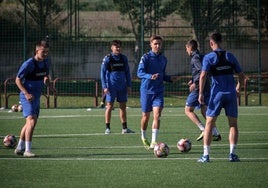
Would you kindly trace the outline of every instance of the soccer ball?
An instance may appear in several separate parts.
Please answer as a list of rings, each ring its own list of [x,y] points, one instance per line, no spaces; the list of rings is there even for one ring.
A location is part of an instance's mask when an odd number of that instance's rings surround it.
[[[18,112],[22,112],[23,110],[23,108],[21,104],[19,105],[18,106]]]
[[[3,142],[4,146],[10,148],[14,148],[16,146],[17,142],[16,137],[14,135],[8,134],[10,135],[5,136],[3,140]]]
[[[13,113],[14,112],[18,112],[18,106],[19,105],[16,104],[12,105],[11,109]]]
[[[161,143],[157,143],[154,148],[154,155],[159,158],[164,158],[168,156],[169,154],[169,148],[167,144],[160,142]]]
[[[179,140],[177,144],[177,146],[178,150],[184,153],[188,152],[190,151],[192,146],[191,141],[187,138],[183,138]]]

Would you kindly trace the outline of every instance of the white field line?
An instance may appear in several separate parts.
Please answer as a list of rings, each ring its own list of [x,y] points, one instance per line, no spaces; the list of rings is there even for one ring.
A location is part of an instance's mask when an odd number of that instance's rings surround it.
[[[166,160],[192,160],[197,161],[197,158],[170,158],[172,157],[162,158],[151,157],[145,158],[130,158],[132,157],[124,158],[102,158],[78,157],[71,158],[69,157],[64,158],[64,157],[45,158],[39,157],[38,156],[34,158],[16,157],[18,158],[0,158],[0,161],[8,160],[12,161],[17,160],[25,160],[44,161],[143,161]],[[240,158],[241,162],[254,161],[254,162],[259,161],[267,161],[268,159],[268,158]],[[212,162],[221,160],[228,161],[228,159],[226,158],[210,158]]]
[[[91,150],[105,150],[110,149],[108,150],[117,149],[131,149],[144,148],[143,144],[138,146],[106,146],[88,147],[68,147],[52,148],[46,149],[48,148],[42,148],[42,150],[66,150],[64,149],[69,150],[69,149],[76,150],[86,150],[84,149]],[[268,147],[268,143],[244,143],[246,144],[240,143],[242,144],[238,144],[238,148],[240,146],[263,146],[267,145]],[[213,145],[210,147],[216,148],[227,147],[230,145],[228,144],[211,144]],[[204,145],[200,144],[194,144],[196,145],[192,145],[192,147],[200,147],[200,148]],[[175,145],[169,145],[170,148],[177,148],[177,146]]]
[[[45,119],[62,118],[76,118],[87,117],[85,118],[92,117],[104,117],[104,114],[97,114],[79,115],[75,115],[67,114],[65,115],[41,115],[40,114],[39,119]],[[168,117],[182,117],[186,115],[183,113],[173,112],[175,113],[163,113],[163,116]],[[0,121],[2,118],[3,120],[16,119],[24,119],[24,117],[20,116],[5,116],[1,115],[0,117]],[[256,114],[244,113],[240,113],[239,116],[268,116],[268,113],[260,113]],[[139,114],[128,114],[128,117],[141,117],[141,115]],[[119,116],[118,114],[114,114],[114,116]]]
[[[57,134],[41,135],[33,135],[33,138],[56,138],[65,137],[63,138],[70,137],[77,137],[86,136],[84,137],[91,136],[109,136],[102,133],[84,133],[82,134]],[[268,131],[239,131],[239,134],[268,134]],[[112,135],[122,135],[122,133],[112,133]],[[138,135],[141,133],[137,132],[139,133],[133,133],[130,135]],[[6,136],[4,135],[0,135],[0,138],[4,138]],[[227,134],[229,132],[221,132],[222,134],[225,133]],[[14,136],[18,137],[20,136],[16,135]],[[161,133],[164,134],[166,133]]]
[[[48,150],[46,151],[55,150],[87,150],[105,150],[110,149],[108,150],[117,149],[131,149],[144,148],[143,144],[138,146],[108,146],[84,147],[66,147],[48,148],[44,148],[43,146],[42,150]],[[259,146],[268,145],[268,143],[248,143],[244,144],[240,143],[242,144],[238,144],[238,148],[240,146]],[[220,147],[229,146],[229,144],[212,144],[212,147],[215,148]],[[194,144],[196,145],[192,145],[192,147],[201,147],[204,145],[200,144]],[[169,145],[170,148],[177,148],[177,146],[175,145]]]
[[[143,144],[138,146],[106,146],[90,147],[65,147],[55,148],[58,149],[78,149],[76,150],[85,149],[131,149],[144,148]],[[242,146],[261,146],[268,145],[268,143],[242,143],[237,145],[239,146],[237,147]],[[229,146],[229,144],[212,144],[211,148],[212,147],[214,148],[218,147]],[[192,145],[192,147],[201,147],[204,145],[200,144],[194,144],[196,145]],[[170,148],[177,148],[177,146],[175,145],[169,145]]]
[[[108,136],[103,133],[86,133],[84,134],[58,134],[42,135],[34,135],[33,137],[45,138],[46,137],[52,138],[53,137],[72,137],[89,136]],[[268,131],[253,131],[249,132],[245,131],[240,131],[239,134],[267,134],[268,132]],[[123,135],[120,133],[111,133],[114,135]],[[139,133],[133,133],[130,135],[141,134]],[[224,133],[223,131],[222,133]]]
[[[144,148],[143,144],[138,146],[106,146],[88,147],[66,147],[48,148],[42,148],[42,150],[49,150],[47,151],[56,150],[71,150],[69,149],[76,150],[95,150],[105,150],[110,149],[108,150],[117,149],[131,149]],[[268,145],[268,143],[242,143],[237,145],[239,146],[237,147],[242,146],[264,146]],[[226,147],[230,145],[228,144],[212,144],[213,149],[214,148],[221,147]],[[196,145],[192,145],[192,147],[201,147],[204,145],[200,144],[194,144]],[[169,145],[170,148],[175,148],[178,146],[174,145]],[[150,150],[149,152],[151,152]]]

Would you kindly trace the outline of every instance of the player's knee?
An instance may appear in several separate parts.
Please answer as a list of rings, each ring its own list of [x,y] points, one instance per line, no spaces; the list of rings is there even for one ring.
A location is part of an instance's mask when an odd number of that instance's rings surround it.
[[[187,107],[186,105],[185,109],[185,113],[186,115],[194,112],[194,108],[190,107]]]
[[[27,119],[27,121],[26,125],[31,127],[35,127],[36,123],[36,119],[32,118],[28,118],[30,119]]]

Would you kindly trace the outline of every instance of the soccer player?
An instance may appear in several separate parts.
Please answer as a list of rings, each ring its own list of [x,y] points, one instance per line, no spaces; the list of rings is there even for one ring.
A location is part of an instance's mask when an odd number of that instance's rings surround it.
[[[135,133],[127,127],[127,115],[126,110],[127,96],[128,92],[131,92],[131,78],[129,66],[127,57],[121,53],[121,40],[113,40],[111,43],[111,53],[105,56],[102,63],[101,68],[101,81],[103,92],[106,97],[106,102],[105,119],[106,127],[105,134],[110,134],[111,132],[110,124],[111,118],[112,110],[114,106],[115,98],[119,104],[119,109],[120,117],[122,125],[122,134],[129,133]]]
[[[146,149],[153,149],[156,143],[159,130],[160,126],[160,119],[162,110],[164,106],[164,81],[172,82],[176,80],[176,77],[167,76],[165,72],[166,70],[167,60],[165,56],[161,52],[162,42],[163,40],[161,36],[155,35],[150,38],[150,44],[151,50],[147,53],[142,56],[139,64],[137,72],[137,76],[141,79],[140,92],[140,97],[142,113],[141,122],[141,137],[143,144]],[[152,133],[151,142],[150,144],[146,137],[146,132],[151,112],[153,112]]]
[[[206,80],[204,88],[204,104],[200,105],[198,101],[199,89],[199,79],[201,71],[202,63],[202,54],[201,56],[198,49],[198,45],[197,41],[192,39],[185,44],[187,54],[191,57],[191,59],[190,64],[192,72],[192,78],[188,83],[190,93],[187,98],[186,103],[185,109],[185,113],[190,120],[200,129],[201,133],[199,137],[195,140],[199,141],[203,139],[203,136],[204,126],[195,112],[194,113],[195,108],[200,108],[201,110],[201,114],[202,114],[204,118],[206,118],[206,114],[207,106],[210,94],[210,85],[209,76],[206,77]],[[221,140],[221,136],[218,131],[215,125],[212,130],[213,132],[213,140],[215,141],[219,141]]]
[[[212,78],[212,83],[211,94],[208,106],[206,113],[206,123],[204,132],[203,145],[203,154],[197,162],[210,162],[209,156],[212,133],[212,129],[214,126],[218,116],[219,116],[222,108],[225,108],[225,113],[228,119],[229,129],[229,142],[230,146],[229,161],[232,162],[237,162],[240,160],[236,154],[236,148],[238,140],[238,129],[237,120],[238,114],[237,97],[237,93],[240,93],[241,84],[243,84],[245,78],[244,74],[241,69],[240,65],[236,58],[233,54],[229,52],[224,50],[221,46],[222,39],[222,35],[218,32],[211,33],[209,38],[209,42],[212,52],[211,52],[204,56],[202,68],[199,85],[200,86],[199,95],[199,100],[200,104],[204,104],[204,89],[206,81],[206,77],[209,72]],[[237,86],[234,77],[234,73],[238,73],[238,83]]]
[[[23,115],[26,119],[26,123],[22,128],[20,134],[20,138],[17,146],[14,152],[17,155],[22,155],[25,157],[35,157],[35,155],[32,151],[31,144],[32,146],[32,138],[39,114],[40,108],[40,98],[44,85],[44,84],[49,87],[53,90],[50,86],[49,71],[49,65],[47,57],[49,49],[49,45],[47,41],[41,40],[36,44],[35,49],[35,53],[34,57],[30,58],[23,63],[19,69],[15,81],[17,86],[20,90],[20,101],[22,105],[23,109]]]

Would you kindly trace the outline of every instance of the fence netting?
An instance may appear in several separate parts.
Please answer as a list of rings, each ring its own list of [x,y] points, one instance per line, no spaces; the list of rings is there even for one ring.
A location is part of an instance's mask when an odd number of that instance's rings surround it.
[[[54,85],[59,91],[56,95],[45,88],[44,92],[43,107],[82,107],[97,106],[101,100],[102,92],[100,82],[100,68],[103,57],[110,52],[110,40],[118,39],[122,41],[122,53],[128,57],[133,83],[132,92],[129,96],[129,106],[139,106],[139,80],[136,75],[137,68],[141,56],[150,49],[148,40],[151,35],[156,34],[161,35],[164,39],[163,52],[168,60],[167,74],[175,75],[180,78],[178,82],[171,84],[166,84],[166,98],[175,106],[183,106],[188,92],[187,82],[190,78],[191,72],[189,64],[190,60],[185,50],[185,43],[192,38],[198,40],[200,52],[204,54],[210,51],[208,43],[208,33],[215,30],[221,31],[223,38],[223,47],[234,53],[241,64],[245,73],[249,76],[246,91],[241,94],[240,105],[267,105],[268,78],[267,77],[268,67],[265,62],[267,58],[267,48],[268,9],[266,1],[262,0],[184,0],[131,0],[127,1],[113,0],[104,1],[100,0],[89,1],[85,0],[65,0],[45,1],[33,0],[29,1],[1,0],[0,5],[0,39],[1,43],[0,50],[0,63],[1,105],[8,108],[13,104],[18,102],[18,90],[12,81],[15,77],[19,66],[25,60],[33,56],[34,43],[42,38],[50,41],[50,52],[49,57],[51,65],[50,75]]]

